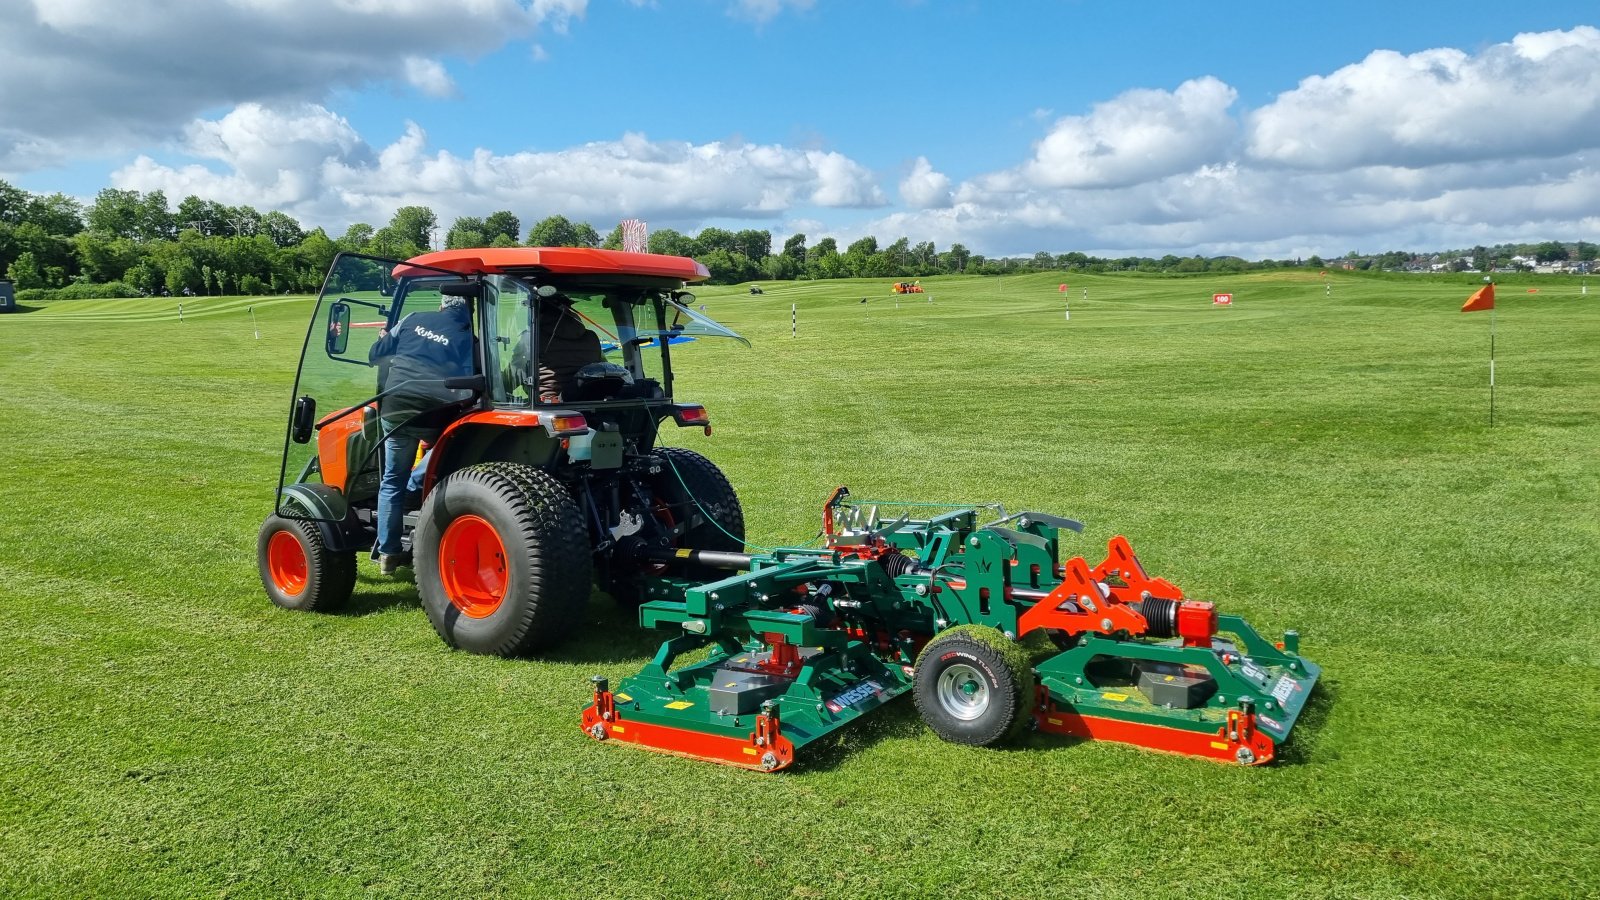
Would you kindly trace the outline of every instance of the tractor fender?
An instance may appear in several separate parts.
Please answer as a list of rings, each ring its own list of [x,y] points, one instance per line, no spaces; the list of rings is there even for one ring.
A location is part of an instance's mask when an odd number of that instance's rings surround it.
[[[328,549],[336,551],[358,550],[363,548],[354,546],[343,525],[349,510],[348,504],[342,493],[331,486],[315,483],[298,483],[283,487],[279,500],[279,508],[287,501],[293,500],[308,510]]]
[[[455,421],[435,441],[423,482],[424,494],[430,493],[437,483],[452,472],[470,465],[494,461],[514,462],[544,468],[555,462],[561,449],[562,434],[555,429],[555,417],[570,414],[550,411],[508,411],[497,410],[470,414]]]

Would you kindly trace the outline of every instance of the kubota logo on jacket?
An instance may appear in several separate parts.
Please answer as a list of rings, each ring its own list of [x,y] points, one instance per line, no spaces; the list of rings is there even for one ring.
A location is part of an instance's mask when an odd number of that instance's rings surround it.
[[[439,334],[419,325],[414,328],[414,333],[418,336],[435,342],[445,346],[450,346],[450,339],[446,336]]]

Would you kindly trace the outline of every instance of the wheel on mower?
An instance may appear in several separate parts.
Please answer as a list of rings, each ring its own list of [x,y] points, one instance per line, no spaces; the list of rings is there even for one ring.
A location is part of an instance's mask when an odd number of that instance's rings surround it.
[[[1020,648],[991,627],[968,625],[951,629],[935,637],[922,651],[916,665],[913,691],[917,708],[925,723],[945,741],[977,746],[992,746],[1018,735],[1027,725],[1034,700],[1035,680],[1027,658]]]
[[[277,605],[286,609],[305,611],[329,610],[344,604],[350,598],[356,579],[356,554],[352,552],[336,552],[328,549],[316,521],[287,518],[274,513],[263,523],[258,536],[258,571],[269,598]]]
[[[511,463],[486,463],[462,469],[442,481],[424,502],[413,537],[416,580],[423,605],[436,631],[449,646],[475,653],[515,656],[552,646],[566,636],[578,622],[588,598],[592,567],[587,534],[577,506],[565,489],[546,472],[530,466]]]
[[[741,504],[731,483],[713,462],[697,452],[683,448],[661,447],[653,451],[662,462],[662,471],[651,478],[649,486],[658,503],[648,513],[667,529],[693,517],[705,520],[681,533],[674,542],[674,548],[739,552],[744,549],[744,522]],[[640,603],[640,571],[617,570],[609,573],[603,586],[620,604]],[[727,574],[701,566],[686,566],[676,570],[685,578],[703,580],[720,578]]]

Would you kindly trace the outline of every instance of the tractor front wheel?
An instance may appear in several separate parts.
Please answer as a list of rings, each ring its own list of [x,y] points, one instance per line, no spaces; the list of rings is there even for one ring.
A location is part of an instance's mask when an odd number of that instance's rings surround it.
[[[935,637],[922,651],[916,665],[913,691],[917,708],[925,723],[945,741],[978,746],[993,746],[1017,735],[1028,723],[1034,699],[1035,680],[1026,656],[1018,646],[991,627],[969,625],[953,628]]]
[[[562,486],[541,469],[514,463],[485,463],[457,471],[439,484],[424,502],[412,540],[419,594],[434,629],[449,646],[477,653],[514,657],[552,646],[576,626],[588,597],[592,566],[586,531],[575,502]]]
[[[289,518],[274,513],[264,522],[258,537],[258,571],[269,598],[281,608],[303,611],[329,610],[343,604],[350,598],[356,579],[356,558],[354,553],[333,551],[328,548],[315,521]]]

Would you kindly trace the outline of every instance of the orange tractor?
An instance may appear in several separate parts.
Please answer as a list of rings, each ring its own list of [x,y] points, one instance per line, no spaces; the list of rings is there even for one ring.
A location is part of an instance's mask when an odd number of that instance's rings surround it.
[[[575,625],[594,583],[620,597],[636,598],[639,578],[668,566],[646,558],[674,548],[735,551],[743,549],[743,512],[734,490],[715,464],[692,450],[658,446],[662,427],[711,428],[706,409],[673,396],[673,353],[693,341],[716,337],[748,341],[693,309],[685,286],[708,278],[706,267],[688,258],[576,248],[439,250],[404,262],[351,254],[336,257],[317,302],[302,353],[285,442],[276,511],[263,523],[258,540],[258,568],[267,593],[278,606],[302,610],[335,608],[352,596],[358,555],[373,548],[384,438],[407,424],[379,411],[384,398],[406,385],[379,384],[379,363],[368,360],[371,346],[411,312],[439,309],[443,297],[464,297],[472,313],[474,344],[473,373],[439,380],[459,400],[423,413],[446,421],[423,465],[420,489],[407,496],[402,541],[413,558],[418,591],[435,630],[451,647],[510,656],[553,645]],[[597,358],[565,375],[559,397],[539,388],[561,320],[569,331],[579,322]]]
[[[892,287],[892,294],[919,294],[924,292],[919,283],[915,282],[895,282]]]

